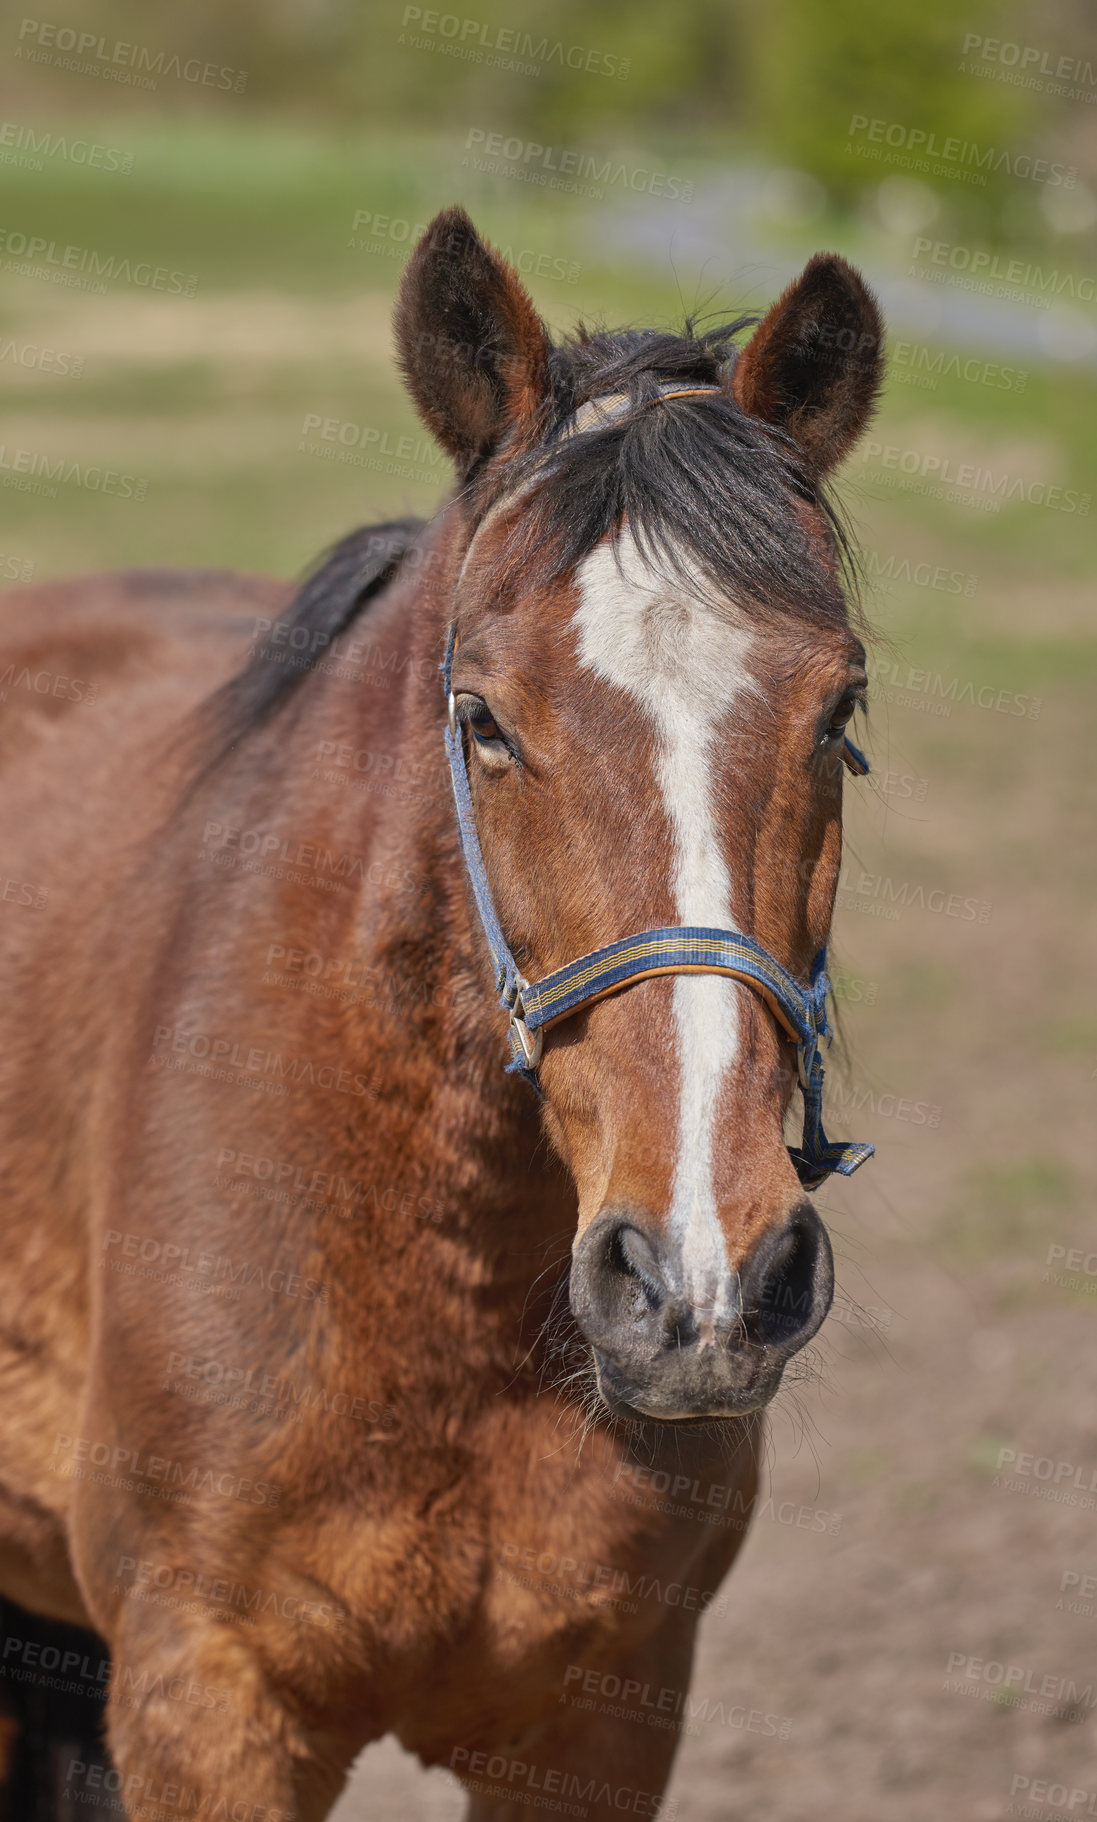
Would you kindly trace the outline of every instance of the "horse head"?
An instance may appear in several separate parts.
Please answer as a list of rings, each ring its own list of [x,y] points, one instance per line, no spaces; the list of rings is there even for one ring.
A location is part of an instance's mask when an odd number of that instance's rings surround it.
[[[612,1412],[663,1420],[742,1416],[771,1400],[788,1360],[817,1333],[833,1298],[832,1250],[783,1129],[805,1054],[771,996],[710,954],[704,971],[636,965],[626,981],[612,972],[621,938],[686,929],[742,937],[808,995],[828,936],[839,870],[845,730],[866,691],[865,657],[843,590],[845,543],[823,484],[866,426],[879,385],[883,343],[876,305],[858,274],[836,255],[816,255],[739,350],[734,338],[752,318],[704,334],[581,333],[555,348],[517,276],[454,209],[433,222],[408,265],[396,318],[401,364],[420,414],[458,465],[459,569],[451,603],[451,705],[481,886],[516,975],[501,982],[506,1000],[580,959],[611,952],[589,995],[563,1019],[511,1020],[525,1052],[515,1056],[543,1095],[545,1128],[576,1183],[579,1213],[570,1273],[571,1308],[592,1349],[601,1394]]]

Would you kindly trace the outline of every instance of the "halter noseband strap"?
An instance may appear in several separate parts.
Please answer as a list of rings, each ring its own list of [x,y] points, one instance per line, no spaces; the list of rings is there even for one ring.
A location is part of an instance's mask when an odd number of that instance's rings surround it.
[[[449,710],[445,738],[463,857],[494,969],[499,1003],[509,1016],[510,1065],[540,1094],[537,1072],[545,1028],[641,978],[673,973],[713,973],[735,979],[757,993],[796,1048],[799,1082],[805,1108],[801,1146],[788,1151],[803,1187],[812,1191],[832,1173],[850,1176],[874,1151],[872,1144],[829,1142],[822,1127],[823,1068],[820,1041],[831,1036],[825,1010],[829,986],[825,971],[826,947],[815,957],[809,986],[803,987],[754,939],[736,932],[698,927],[673,927],[648,930],[613,942],[531,984],[520,973],[497,917],[475,825],[462,732],[457,722],[451,680],[457,630],[450,624],[442,680]],[[588,401],[562,431],[565,436],[614,420],[628,404],[627,394]],[[864,775],[870,769],[864,755],[846,739],[842,757],[853,774]],[[678,388],[667,385],[653,402],[719,388]]]

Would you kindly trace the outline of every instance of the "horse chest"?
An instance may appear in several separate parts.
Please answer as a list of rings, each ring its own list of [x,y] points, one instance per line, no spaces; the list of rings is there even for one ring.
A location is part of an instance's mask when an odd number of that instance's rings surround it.
[[[429,1762],[444,1762],[452,1742],[469,1743],[485,1725],[495,1738],[517,1737],[555,1704],[568,1701],[569,1680],[594,1661],[619,1662],[640,1642],[679,1620],[696,1620],[710,1605],[738,1536],[721,1540],[697,1521],[675,1515],[603,1431],[567,1441],[560,1436],[560,1411],[526,1412],[522,1447],[505,1447],[506,1418],[500,1415],[457,1474],[427,1499],[393,1512],[389,1520],[362,1525],[360,1564],[373,1567],[369,1589],[359,1577],[352,1604],[368,1628],[370,1663],[386,1665],[381,1681],[391,1694],[384,1722]]]

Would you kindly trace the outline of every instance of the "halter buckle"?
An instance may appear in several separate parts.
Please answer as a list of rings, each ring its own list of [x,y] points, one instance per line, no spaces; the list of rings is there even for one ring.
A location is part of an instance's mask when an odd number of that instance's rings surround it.
[[[535,1070],[541,1061],[543,1049],[543,1030],[539,1027],[531,1032],[523,1015],[523,993],[530,985],[523,977],[518,977],[517,990],[510,1012],[510,1029],[517,1041],[528,1069]]]
[[[818,1038],[814,1037],[807,1041],[801,1040],[797,1045],[797,1072],[800,1086],[805,1096],[809,1091],[812,1077],[818,1057]]]
[[[457,727],[456,707],[454,691],[448,690],[447,701],[448,723],[450,734],[455,736]]]

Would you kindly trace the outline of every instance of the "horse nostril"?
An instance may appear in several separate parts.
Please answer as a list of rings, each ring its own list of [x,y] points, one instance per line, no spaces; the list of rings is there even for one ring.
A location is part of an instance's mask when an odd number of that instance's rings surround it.
[[[666,1298],[666,1289],[651,1242],[643,1233],[630,1225],[622,1225],[611,1235],[607,1251],[609,1263],[617,1270],[635,1281],[650,1310],[660,1309]]]
[[[794,1349],[802,1347],[820,1327],[830,1306],[833,1293],[833,1261],[829,1240],[822,1222],[809,1206],[795,1210],[782,1230],[762,1241],[748,1269],[744,1300],[747,1326],[751,1338],[763,1344]]]
[[[578,1244],[573,1260],[570,1286],[572,1310],[587,1335],[601,1346],[614,1337],[620,1347],[656,1347],[669,1292],[658,1249],[658,1237],[645,1232],[619,1210],[605,1210],[597,1217]]]

